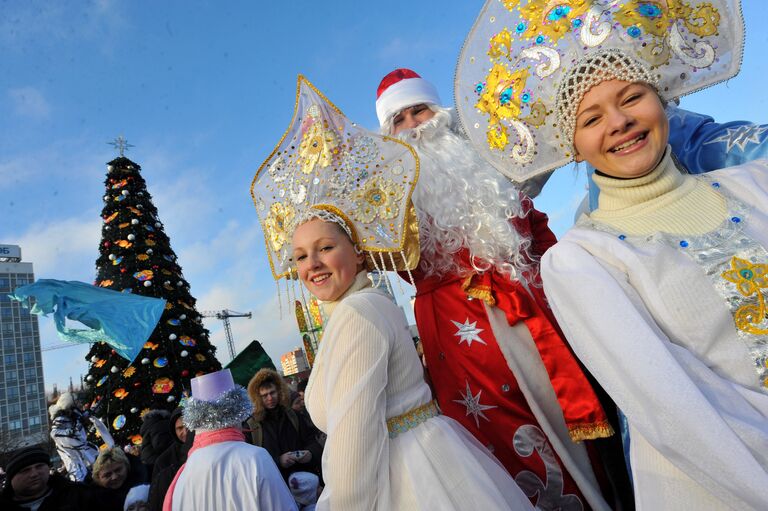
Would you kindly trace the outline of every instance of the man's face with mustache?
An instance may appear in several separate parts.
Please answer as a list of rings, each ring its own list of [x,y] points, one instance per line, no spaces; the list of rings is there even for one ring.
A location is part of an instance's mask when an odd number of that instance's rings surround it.
[[[427,105],[422,103],[405,108],[394,116],[392,124],[392,135],[396,135],[400,132],[407,129],[412,129],[429,120],[436,115],[434,111],[430,109]]]

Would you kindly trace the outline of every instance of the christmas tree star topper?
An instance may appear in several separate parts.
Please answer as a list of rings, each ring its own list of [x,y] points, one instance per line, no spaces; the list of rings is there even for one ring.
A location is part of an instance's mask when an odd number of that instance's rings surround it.
[[[132,147],[136,147],[133,145],[128,143],[126,138],[121,134],[111,142],[107,142],[107,144],[111,145],[118,150],[120,157],[124,157],[125,151]]]

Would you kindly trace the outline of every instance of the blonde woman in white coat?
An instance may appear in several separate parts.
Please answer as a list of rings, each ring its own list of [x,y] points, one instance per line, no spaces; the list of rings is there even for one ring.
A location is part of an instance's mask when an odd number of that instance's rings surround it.
[[[321,301],[325,313],[329,318],[306,391],[306,405],[315,424],[328,435],[322,462],[326,485],[317,506],[317,510],[423,510],[460,511],[470,509],[497,510],[533,510],[529,501],[497,460],[458,423],[441,415],[423,378],[423,371],[403,313],[387,295],[372,286],[364,267],[364,255],[357,251],[339,217],[329,220],[327,212],[322,218],[313,218],[298,226],[293,235],[293,259],[296,263],[299,277],[309,291]]]

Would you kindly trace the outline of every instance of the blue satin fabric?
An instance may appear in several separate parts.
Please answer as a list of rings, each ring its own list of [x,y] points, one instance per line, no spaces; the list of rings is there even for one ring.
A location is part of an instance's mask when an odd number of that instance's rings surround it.
[[[34,283],[19,287],[9,297],[24,303],[29,298],[34,297],[31,313],[46,316],[52,312],[59,337],[65,341],[77,343],[91,343],[103,341],[109,345],[119,354],[131,362],[136,358],[160,319],[165,307],[165,300],[114,291],[75,281],[63,281],[51,279],[41,279]],[[65,325],[66,319],[78,321],[90,329],[73,329]]]

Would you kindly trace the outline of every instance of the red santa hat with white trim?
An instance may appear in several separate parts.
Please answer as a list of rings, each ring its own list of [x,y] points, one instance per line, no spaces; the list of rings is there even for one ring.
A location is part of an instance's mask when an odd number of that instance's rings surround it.
[[[378,119],[382,127],[392,117],[405,108],[419,104],[431,104],[440,105],[441,101],[434,85],[420,77],[416,72],[405,68],[400,68],[389,73],[383,78],[377,90],[376,110]]]

